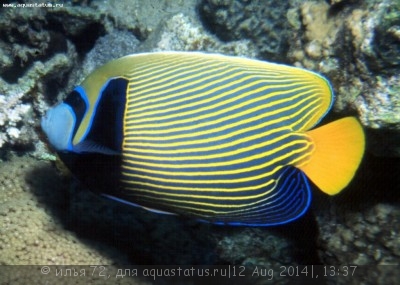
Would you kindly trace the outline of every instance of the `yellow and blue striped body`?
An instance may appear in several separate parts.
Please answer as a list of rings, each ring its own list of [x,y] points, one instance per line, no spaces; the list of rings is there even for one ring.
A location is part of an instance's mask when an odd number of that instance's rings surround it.
[[[124,121],[122,180],[125,186],[124,195],[139,204],[162,210],[188,214],[204,219],[222,223],[251,224],[278,224],[297,218],[309,206],[310,194],[304,174],[292,166],[307,162],[314,146],[303,131],[314,124],[322,116],[316,112],[331,95],[327,82],[316,74],[278,65],[256,62],[248,60],[227,58],[219,56],[197,57],[194,53],[183,57],[177,55],[149,57],[143,64],[137,64],[125,76],[128,81],[127,98]]]
[[[301,216],[309,207],[311,194],[306,173],[328,194],[335,194],[347,185],[361,160],[363,148],[363,135],[358,123],[350,118],[332,126],[328,130],[337,133],[346,128],[350,130],[344,134],[357,134],[355,148],[362,149],[350,152],[355,154],[343,179],[327,179],[332,169],[327,169],[325,176],[319,174],[320,162],[324,162],[325,154],[315,143],[326,146],[323,133],[318,129],[307,132],[315,126],[330,109],[333,99],[333,93],[327,80],[318,74],[297,68],[242,58],[202,53],[164,52],[128,56],[111,62],[96,70],[72,94],[83,99],[66,99],[66,104],[79,105],[77,115],[69,115],[72,111],[60,107],[62,116],[77,117],[75,126],[69,122],[70,142],[55,141],[57,145],[69,152],[81,153],[92,146],[94,141],[102,139],[97,130],[103,128],[97,118],[107,118],[106,137],[107,147],[99,150],[108,155],[117,155],[121,158],[117,167],[113,167],[118,173],[118,186],[106,187],[105,195],[118,200],[163,212],[186,215],[219,224],[244,225],[269,225],[284,224]],[[334,144],[327,161],[336,156],[353,157],[346,152],[337,154]],[[51,119],[45,118],[42,123],[44,130],[49,129]],[[117,105],[112,111],[106,110],[108,105]],[[114,132],[109,132],[110,126],[118,126]],[[117,134],[114,143],[109,140],[113,135]],[[318,153],[318,159],[312,157],[314,153]]]

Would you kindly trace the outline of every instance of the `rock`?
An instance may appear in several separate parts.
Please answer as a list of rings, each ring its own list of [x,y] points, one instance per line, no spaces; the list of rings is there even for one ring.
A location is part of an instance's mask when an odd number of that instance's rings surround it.
[[[272,6],[270,1],[245,1],[203,0],[198,7],[202,21],[205,26],[221,40],[227,42],[246,39],[253,43],[256,47],[260,58],[271,61],[287,62],[286,55],[289,46],[288,39],[289,25],[286,16],[290,6],[288,1],[275,2]]]

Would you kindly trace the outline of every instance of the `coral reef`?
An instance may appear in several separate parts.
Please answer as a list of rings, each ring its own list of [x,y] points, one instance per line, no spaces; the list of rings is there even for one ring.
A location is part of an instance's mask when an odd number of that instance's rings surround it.
[[[399,225],[400,210],[396,207],[390,204],[381,203],[373,206],[363,212],[355,213],[347,213],[343,215],[337,215],[334,219],[338,220],[335,224],[327,221],[332,221],[332,217],[319,216],[318,219],[323,228],[321,238],[322,243],[321,254],[325,263],[330,264],[380,265],[395,264],[399,264],[400,260],[400,246],[397,235],[399,231]]]
[[[400,256],[399,251],[400,243],[398,239],[400,210],[398,206],[400,199],[398,194],[400,177],[392,174],[400,172],[400,165],[397,158],[387,158],[383,161],[371,155],[366,155],[363,166],[358,170],[359,174],[342,195],[330,198],[322,195],[315,195],[314,208],[319,229],[319,233],[317,243],[319,256],[323,264],[337,265],[344,264],[352,264],[358,266],[357,278],[351,282],[343,277],[337,280],[338,284],[359,284],[362,279],[365,284],[383,284],[392,283],[400,277],[400,273],[395,266],[386,266],[400,264]]]
[[[31,109],[30,105],[22,103],[20,99],[24,96],[20,93],[15,94],[6,96],[0,94],[0,149],[6,142],[10,142],[13,144],[17,144],[19,138],[24,137],[24,133],[28,132],[26,125],[23,129],[18,126],[23,122],[23,120],[29,117],[28,113]]]
[[[84,265],[109,264],[111,269],[116,269],[112,264],[127,264],[127,256],[121,252],[107,245],[92,241],[84,240],[73,232],[65,228],[56,217],[55,211],[64,219],[68,219],[68,200],[66,194],[68,185],[65,180],[49,162],[39,161],[33,158],[21,157],[13,157],[10,161],[0,163],[0,265],[62,265],[75,264]],[[37,268],[28,268],[16,267],[0,272],[0,284],[33,284],[34,280],[43,281],[45,276],[34,272],[39,272]],[[77,284],[86,284],[92,278],[88,275],[88,279],[81,279]],[[121,284],[132,284],[133,280],[117,281]],[[103,284],[104,280],[95,280],[95,284]],[[55,279],[54,273],[47,281]],[[149,284],[138,281],[134,284]]]
[[[398,156],[400,152],[399,147],[395,142],[399,138],[400,106],[398,94],[400,41],[399,20],[400,6],[398,2],[389,0],[377,1],[300,1],[294,0],[272,5],[267,1],[252,0],[243,1],[202,0],[198,8],[203,24],[221,39],[227,42],[234,40],[248,39],[256,48],[257,57],[272,61],[280,61],[320,72],[328,77],[333,84],[337,97],[334,107],[337,113],[356,113],[366,128],[392,134],[394,138],[387,141],[373,131],[370,150],[379,155],[388,156]]]
[[[4,9],[0,12],[0,157],[8,159],[0,163],[0,264],[111,264],[115,270],[119,264],[229,264],[268,268],[285,264],[350,264],[376,266],[371,270],[361,269],[357,280],[342,279],[328,280],[340,284],[395,284],[399,278],[398,273],[381,264],[400,264],[398,231],[399,203],[398,179],[400,150],[399,45],[399,5],[397,1],[384,0],[358,1],[354,0],[308,1],[291,0],[278,3],[264,0],[228,1],[221,0],[159,1],[64,1],[68,7],[49,9]],[[55,158],[42,141],[38,125],[39,119],[48,107],[61,99],[91,71],[108,60],[131,53],[164,50],[200,50],[284,62],[320,72],[331,80],[336,94],[334,112],[341,115],[356,114],[366,128],[369,152],[394,158],[376,158],[368,154],[354,181],[344,193],[334,198],[324,196],[315,190],[314,209],[298,222],[274,229],[240,228],[225,228],[171,216],[164,216],[105,200],[90,193],[78,183],[55,170],[55,164],[48,161]],[[29,277],[32,272],[17,276],[10,271],[7,276],[0,274],[0,284],[18,280],[22,284],[33,283]],[[32,158],[11,156],[13,150],[47,160],[39,161]],[[140,284],[141,280],[123,279],[115,282]],[[257,284],[273,284],[264,278],[257,280]],[[98,279],[84,284],[101,284]]]
[[[331,264],[335,265],[346,264],[350,264],[358,266],[356,274],[358,278],[354,279],[350,282],[349,278],[339,276],[335,278],[336,284],[360,284],[361,279],[367,284],[381,284],[396,283],[400,276],[397,266],[400,262],[400,245],[398,236],[400,211],[398,207],[388,203],[379,203],[367,209],[364,209],[357,213],[347,211],[332,217],[332,212],[327,216],[318,216],[318,221],[321,226],[320,247],[320,255],[324,264]],[[340,210],[340,207],[333,206],[334,211]]]
[[[43,144],[39,139],[39,135],[35,128],[36,128],[38,118],[37,115],[41,115],[49,106],[44,99],[44,95],[51,86],[42,83],[55,82],[72,66],[68,54],[58,54],[44,62],[35,62],[27,70],[22,77],[18,79],[17,83],[8,83],[0,77],[0,93],[5,94],[1,96],[3,104],[0,107],[2,122],[0,129],[2,132],[1,138],[2,144],[0,151],[6,151],[11,149],[18,150],[26,150],[30,151],[39,157],[44,155],[44,148]],[[12,131],[16,128],[18,131]]]
[[[399,138],[399,98],[395,95],[400,75],[394,71],[399,69],[398,59],[400,39],[396,30],[398,26],[398,17],[393,17],[400,12],[399,5],[389,1],[369,1],[365,3],[342,3],[338,6],[333,3],[331,7],[325,2],[320,1],[316,2],[307,1],[301,4],[299,9],[291,10],[291,15],[296,15],[301,21],[292,26],[299,33],[293,35],[293,40],[288,54],[290,58],[296,65],[319,71],[327,75],[333,84],[336,94],[335,111],[343,113],[356,112],[364,126],[370,129],[382,132],[389,132],[395,136],[389,142],[373,132],[370,150],[379,155],[388,156],[398,156],[400,147],[393,142]]]
[[[20,120],[14,123],[13,118],[4,118],[4,124],[0,127],[3,132],[1,139],[2,145],[1,150],[37,150],[31,154],[40,157],[46,156],[45,149],[34,130],[35,124],[49,106],[55,103],[69,91],[71,87],[68,83],[70,73],[78,63],[91,49],[98,38],[107,33],[112,33],[115,28],[125,29],[141,38],[145,38],[147,32],[145,28],[139,30],[137,21],[125,16],[130,10],[120,4],[116,6],[120,9],[111,8],[115,1],[109,1],[97,6],[91,7],[87,5],[62,8],[43,9],[39,8],[25,9],[21,8],[1,10],[0,25],[0,88],[0,93],[8,105],[15,101],[16,95],[24,106],[31,106],[28,120]],[[16,106],[9,106],[16,111],[24,110]]]
[[[3,9],[0,18],[0,46],[2,46],[0,57],[0,92],[3,103],[0,107],[3,123],[0,128],[2,132],[0,150],[4,151],[10,148],[20,150],[44,150],[43,145],[40,141],[35,128],[37,118],[48,106],[43,99],[44,94],[53,87],[55,82],[62,82],[63,75],[71,69],[75,55],[71,45],[60,35],[46,29],[46,18],[41,9]],[[37,153],[40,157],[43,153]]]
[[[180,51],[196,51],[217,52],[234,55],[244,56],[252,58],[256,56],[256,48],[248,41],[244,40],[227,43],[223,43],[214,37],[205,32],[198,22],[195,21],[191,18],[180,13],[174,16],[166,23],[165,27],[161,30],[160,35],[157,39],[156,46],[153,51],[175,50]]]
[[[65,209],[67,201],[62,199],[67,186],[54,168],[50,166],[48,162],[38,161],[31,158],[15,157],[10,161],[2,162],[0,166],[0,216],[1,220],[0,249],[0,264],[5,265],[20,264],[18,265],[40,264],[44,263],[49,264],[113,264],[113,259],[97,254],[95,250],[78,241],[76,235],[64,229],[52,215],[50,210],[58,207]],[[49,173],[47,179],[36,179],[33,173],[37,173],[44,169]],[[51,209],[46,204],[48,200],[52,202]],[[121,254],[120,262],[124,261]]]

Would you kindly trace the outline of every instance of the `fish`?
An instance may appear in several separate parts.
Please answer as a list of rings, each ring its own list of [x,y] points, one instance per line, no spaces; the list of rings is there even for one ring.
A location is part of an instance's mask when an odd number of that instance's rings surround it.
[[[316,127],[332,107],[334,100],[333,89],[327,78],[314,72],[291,66],[247,58],[200,52],[155,52],[129,55],[112,61],[96,69],[61,102],[48,110],[41,120],[41,126],[49,142],[73,173],[96,193],[111,199],[158,213],[179,215],[219,225],[246,226],[272,226],[286,224],[302,217],[310,207],[313,185],[328,195],[338,194],[350,183],[360,164],[365,150],[365,138],[362,126],[355,117],[347,117]]]

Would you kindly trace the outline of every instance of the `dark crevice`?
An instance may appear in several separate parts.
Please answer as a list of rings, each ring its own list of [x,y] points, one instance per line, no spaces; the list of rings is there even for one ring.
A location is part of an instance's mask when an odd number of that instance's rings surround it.
[[[101,24],[97,23],[92,23],[87,26],[79,35],[70,37],[70,39],[74,44],[76,48],[77,52],[80,57],[83,57],[89,51],[93,48],[97,39],[102,36],[105,35],[105,30],[104,28]]]
[[[97,39],[102,36],[106,34],[104,26],[100,23],[93,22],[91,23],[81,23],[82,28],[78,28],[74,27],[75,33],[68,31],[66,27],[71,26],[67,23],[63,23],[56,15],[48,15],[48,28],[58,32],[73,43],[79,56],[82,57],[89,51],[93,48]]]

